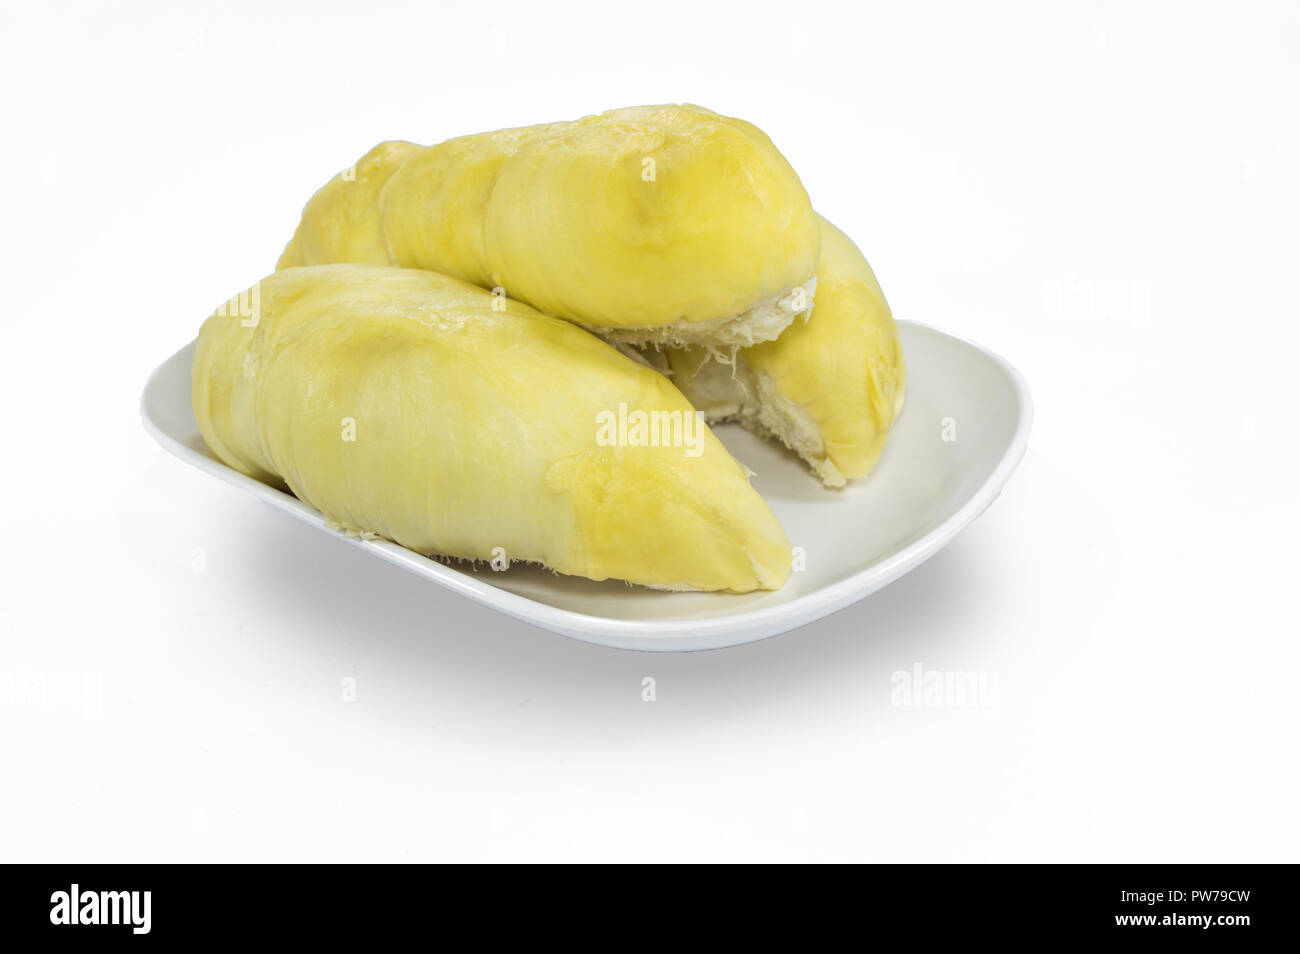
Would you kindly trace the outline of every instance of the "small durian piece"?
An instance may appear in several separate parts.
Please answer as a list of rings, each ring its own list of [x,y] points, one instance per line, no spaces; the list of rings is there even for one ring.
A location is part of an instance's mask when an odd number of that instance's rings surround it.
[[[572,321],[612,340],[632,344],[738,346],[774,339],[812,304],[820,240],[816,218],[799,178],[768,137],[754,125],[692,105],[623,108],[577,120],[466,136],[423,149],[406,143],[384,143],[327,185],[307,204],[301,223],[281,258],[280,267],[352,261],[434,270],[526,302],[542,312]]]
[[[570,323],[437,273],[384,266],[333,265],[279,270],[207,319],[199,335],[193,363],[193,406],[203,438],[220,460],[246,475],[287,488],[348,534],[380,536],[426,554],[473,560],[526,561],[592,580],[618,579],[661,588],[742,592],[780,587],[790,571],[791,547],[770,509],[750,485],[748,475],[665,377]]]
[[[808,321],[797,321],[778,338],[728,355],[704,348],[670,349],[666,354],[673,381],[712,424],[735,419],[757,434],[779,440],[805,460],[827,487],[842,487],[851,478],[863,477],[874,467],[903,402],[905,386],[904,360],[896,326],[874,273],[860,251],[845,234],[820,217],[822,237],[816,301]]]

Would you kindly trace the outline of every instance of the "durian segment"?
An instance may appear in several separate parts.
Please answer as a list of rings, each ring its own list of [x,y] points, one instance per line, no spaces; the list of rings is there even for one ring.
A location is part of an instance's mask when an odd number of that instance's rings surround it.
[[[904,359],[894,320],[872,269],[852,241],[825,219],[820,219],[822,236],[816,300],[807,322],[796,322],[777,339],[736,352],[733,364],[718,360],[717,354],[701,347],[667,351],[673,381],[712,423],[736,419],[755,432],[778,439],[804,459],[826,485],[836,487],[870,472],[879,458],[892,424],[901,410],[905,387]]]
[[[377,221],[391,264],[438,271],[527,302],[539,310],[632,343],[735,345],[773,339],[811,304],[792,310],[788,296],[814,278],[821,236],[807,195],[794,170],[762,131],[751,124],[687,104],[618,109],[578,120],[461,137],[406,155],[379,190]],[[282,264],[324,264],[359,254],[377,264],[374,215],[368,204],[380,174],[363,181],[332,182],[311,201]],[[365,234],[356,253],[337,238],[355,229]],[[339,193],[351,187],[356,199],[342,202]]]
[[[663,375],[628,358],[577,326],[433,272],[360,265],[333,265],[279,270],[237,299],[255,308],[222,307],[202,325],[193,365],[193,405],[204,440],[225,463],[264,482],[282,483],[344,530],[388,538],[419,552],[475,560],[530,561],[570,575],[681,589],[747,591],[780,587],[788,575],[792,550],[772,512],[748,482],[748,476]],[[660,437],[633,429],[607,426],[621,409],[661,414]]]

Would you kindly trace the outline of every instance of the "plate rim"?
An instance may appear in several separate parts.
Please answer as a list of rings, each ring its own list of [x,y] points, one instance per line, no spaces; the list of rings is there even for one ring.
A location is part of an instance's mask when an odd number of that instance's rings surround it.
[[[780,634],[837,611],[884,588],[940,551],[994,502],[1025,455],[1035,412],[1025,376],[1001,355],[977,343],[917,320],[898,321],[957,341],[990,359],[1010,380],[1016,399],[1017,423],[1011,440],[987,479],[957,511],[924,536],[881,561],[835,583],[772,606],[690,620],[628,620],[565,609],[497,587],[391,541],[352,538],[331,530],[331,534],[410,572],[433,580],[452,592],[518,620],[595,645],[641,651],[697,651],[738,646]],[[150,373],[140,398],[140,415],[145,429],[169,454],[203,472],[238,487],[320,529],[329,531],[324,515],[297,498],[195,452],[168,433],[149,413],[149,397],[165,367],[195,344],[194,339],[168,356]]]

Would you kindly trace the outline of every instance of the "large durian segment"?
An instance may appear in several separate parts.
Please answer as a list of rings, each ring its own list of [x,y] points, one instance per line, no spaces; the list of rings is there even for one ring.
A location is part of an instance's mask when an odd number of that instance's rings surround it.
[[[810,307],[820,239],[816,218],[799,178],[768,137],[754,125],[687,104],[619,109],[577,120],[466,136],[422,149],[399,143],[382,145],[358,163],[352,179],[335,178],[310,201],[281,266],[357,260],[438,271],[504,294],[618,340],[636,344],[704,344],[729,347],[773,339]]]
[[[203,324],[193,364],[193,405],[204,440],[227,465],[266,482],[283,484],[348,532],[382,536],[422,553],[474,560],[506,559],[539,563],[565,574],[680,589],[747,591],[780,587],[790,570],[790,546],[771,511],[749,484],[748,473],[694,414],[693,408],[665,377],[574,325],[433,272],[356,264],[281,269],[238,298],[254,307],[222,307]],[[639,411],[662,423],[655,439],[627,424]]]

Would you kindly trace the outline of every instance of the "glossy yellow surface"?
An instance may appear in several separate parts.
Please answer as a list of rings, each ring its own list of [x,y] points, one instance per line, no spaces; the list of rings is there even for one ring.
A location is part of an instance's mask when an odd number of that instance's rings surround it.
[[[843,483],[839,478],[863,477],[875,466],[903,400],[905,385],[904,359],[896,327],[885,297],[867,260],[847,235],[819,216],[823,235],[815,304],[807,322],[795,321],[778,339],[743,349],[740,360],[750,379],[743,375],[709,398],[695,394],[699,369],[710,356],[702,349],[676,349],[668,353],[675,383],[702,407],[710,400],[734,401],[742,405],[778,397],[793,407],[795,417],[816,429],[811,442],[820,446],[804,454],[828,484]]]
[[[696,457],[683,446],[604,446],[599,417],[620,407],[692,415],[692,407],[668,381],[578,327],[432,272],[359,265],[338,265],[280,270],[236,300],[253,308],[223,307],[202,325],[193,366],[193,406],[205,442],[229,466],[266,482],[281,482],[346,530],[376,533],[420,552],[481,560],[497,557],[538,562],[565,574],[654,585],[741,592],[781,586],[789,571],[791,548],[769,508],[750,486],[746,472],[702,424]]]
[[[439,271],[489,289],[496,287],[544,312],[596,328],[648,328],[729,318],[807,281],[814,273],[821,243],[816,219],[798,176],[762,131],[750,124],[697,107],[676,105],[619,109],[580,120],[479,134],[408,152],[410,144],[383,144],[359,163],[355,182],[336,178],[311,200],[280,267],[354,260]]]

